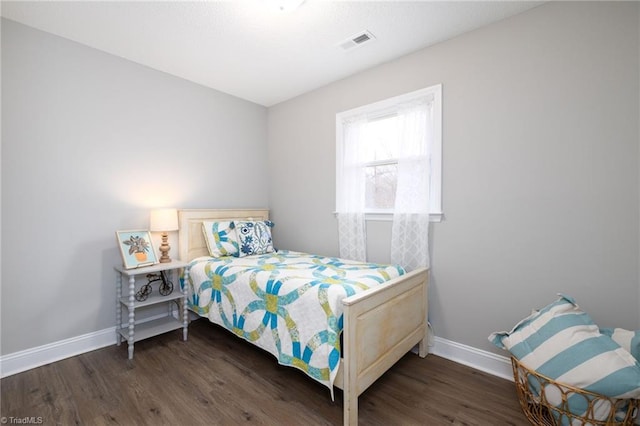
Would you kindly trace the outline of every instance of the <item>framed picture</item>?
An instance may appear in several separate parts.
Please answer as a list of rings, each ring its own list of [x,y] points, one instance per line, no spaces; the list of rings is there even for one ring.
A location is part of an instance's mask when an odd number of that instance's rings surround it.
[[[149,230],[131,230],[129,231],[116,231],[117,240],[123,260],[124,267],[128,269],[151,265],[159,263],[152,242]]]

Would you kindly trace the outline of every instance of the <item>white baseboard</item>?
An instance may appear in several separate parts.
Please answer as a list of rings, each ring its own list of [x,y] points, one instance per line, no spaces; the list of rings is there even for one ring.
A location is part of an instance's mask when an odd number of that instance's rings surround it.
[[[6,355],[0,357],[0,378],[2,378],[57,361],[112,345],[116,345],[116,326],[60,341]],[[149,321],[163,317],[167,314],[159,314],[145,318],[138,323]],[[177,318],[178,312],[174,309],[173,316]],[[126,328],[128,324],[122,324],[122,328]]]
[[[116,344],[115,327],[106,329],[34,348],[10,354],[0,357],[0,377],[5,377],[57,361],[108,346]],[[509,358],[441,338],[435,337],[429,352],[447,359],[496,376],[513,381],[513,375]]]
[[[67,358],[115,344],[116,340],[115,326],[107,329],[101,330],[30,349],[17,352],[0,357],[0,377],[2,378],[34,368]]]
[[[429,348],[430,353],[493,375],[499,377],[512,381],[514,380],[510,358],[448,340],[435,336],[433,346]]]

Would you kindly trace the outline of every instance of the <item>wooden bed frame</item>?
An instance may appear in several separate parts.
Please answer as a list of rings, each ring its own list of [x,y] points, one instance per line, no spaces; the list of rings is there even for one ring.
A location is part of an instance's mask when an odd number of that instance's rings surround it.
[[[428,352],[427,342],[428,338],[427,316],[428,312],[427,294],[428,284],[428,269],[422,268],[392,280],[385,284],[357,294],[344,299],[342,359],[334,385],[343,390],[344,425],[354,426],[358,424],[358,396],[417,344],[419,357],[425,357]],[[199,256],[208,256],[208,251],[202,230],[202,220],[268,220],[269,211],[264,209],[224,210],[190,209],[179,211],[179,247],[180,259],[187,262]]]

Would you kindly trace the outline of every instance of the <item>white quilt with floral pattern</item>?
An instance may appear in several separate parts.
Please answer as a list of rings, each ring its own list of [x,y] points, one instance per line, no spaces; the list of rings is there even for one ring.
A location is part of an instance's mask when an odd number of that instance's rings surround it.
[[[404,274],[402,267],[359,262],[288,251],[238,258],[229,256],[217,258],[205,257],[196,259],[188,265],[189,281],[181,285],[187,285],[190,309],[213,322],[222,326],[274,355],[280,364],[296,367],[331,389],[339,366],[340,356],[340,337],[343,319],[342,299]]]

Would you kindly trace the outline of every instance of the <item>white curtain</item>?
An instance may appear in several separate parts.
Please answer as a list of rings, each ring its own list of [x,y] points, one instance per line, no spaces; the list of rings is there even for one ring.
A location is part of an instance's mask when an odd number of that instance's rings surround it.
[[[362,136],[367,120],[365,115],[353,117],[343,123],[343,151],[337,154],[341,156],[342,167],[338,167],[338,172],[342,174],[340,181],[342,185],[338,190],[337,214],[338,224],[340,257],[353,260],[366,261],[366,236],[365,213],[365,168],[362,162],[364,157],[363,149],[365,141]]]
[[[398,166],[397,186],[392,228],[391,247],[391,262],[402,265],[407,271],[415,270],[420,267],[429,267],[429,251],[428,236],[429,226],[430,148],[431,142],[429,138],[433,137],[432,120],[432,109],[429,102],[423,101],[402,105],[398,112],[400,136],[400,148]]]

